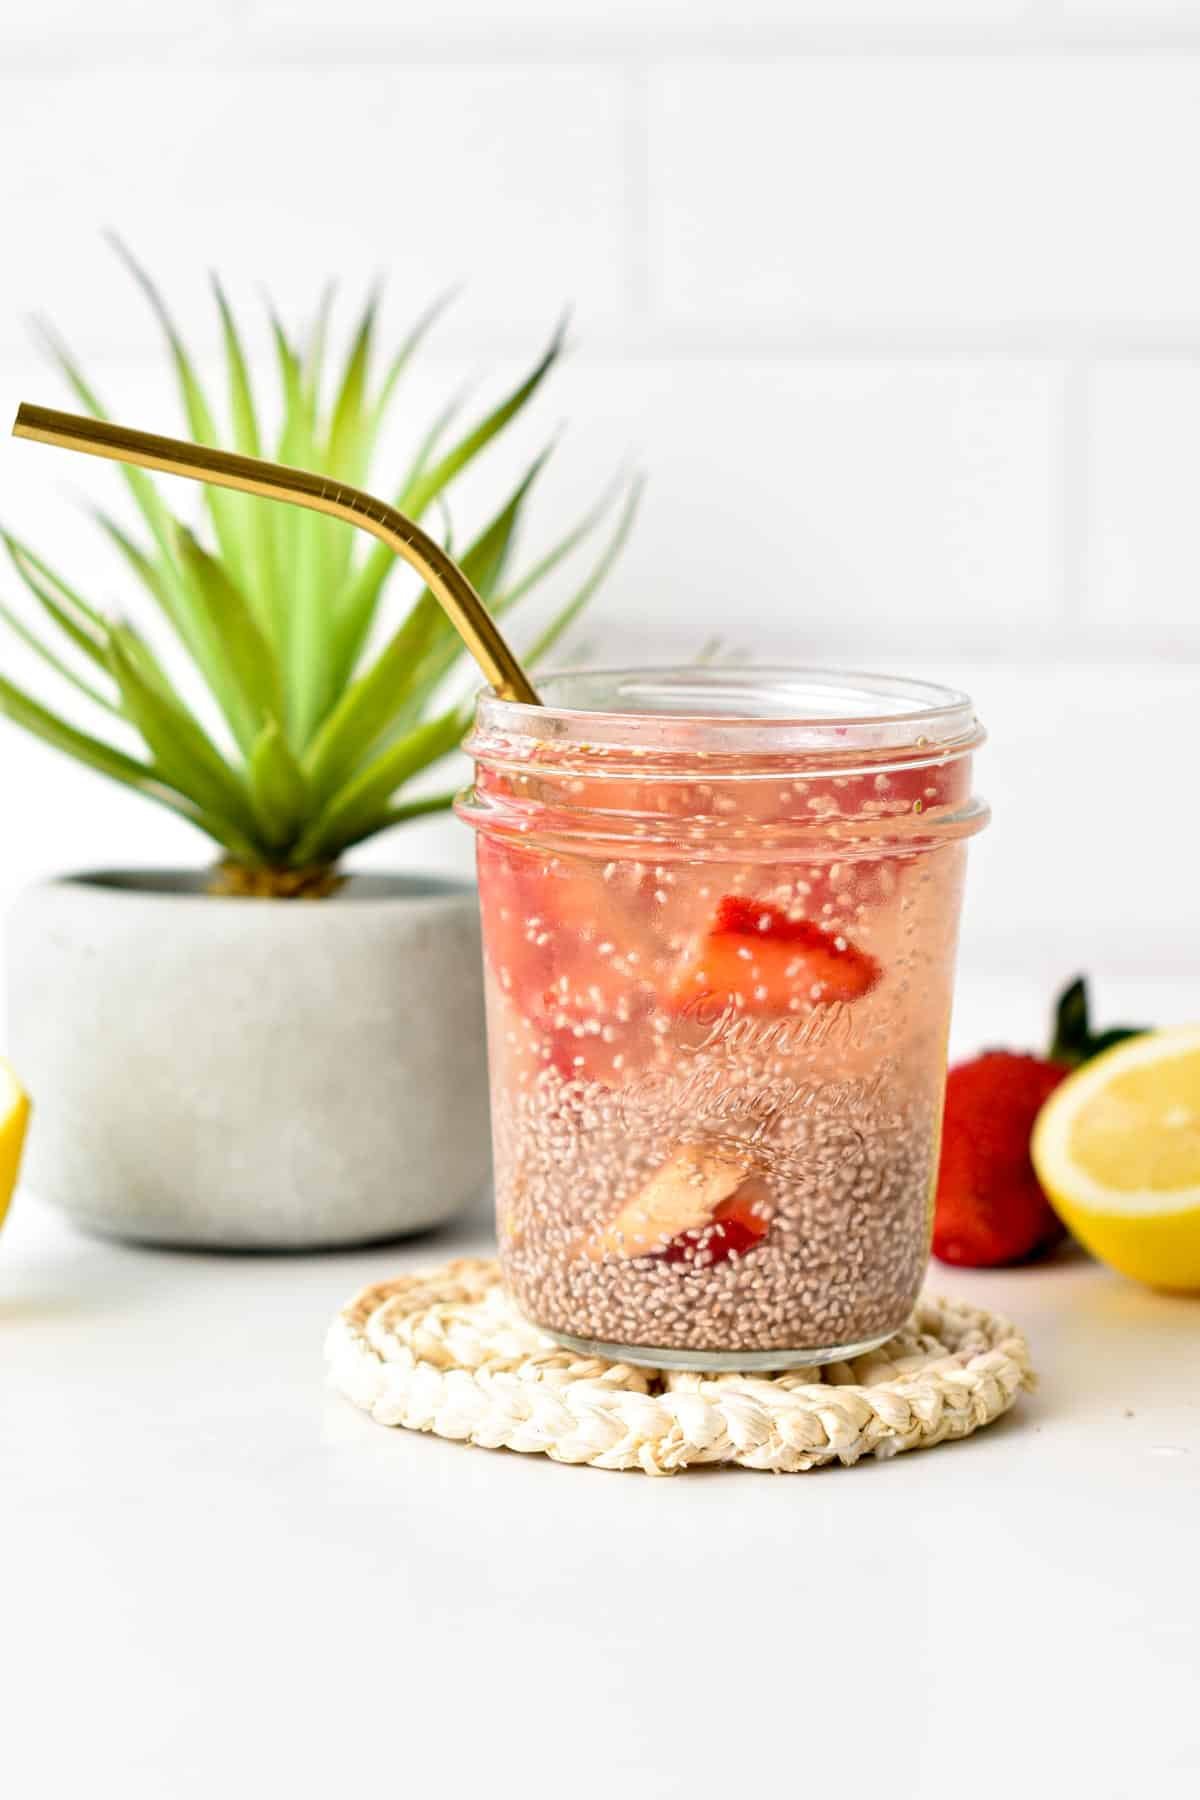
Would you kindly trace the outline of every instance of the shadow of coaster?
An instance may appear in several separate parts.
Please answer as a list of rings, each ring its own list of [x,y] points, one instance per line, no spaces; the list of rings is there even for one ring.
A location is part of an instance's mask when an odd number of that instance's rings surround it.
[[[366,1287],[334,1320],[325,1345],[331,1384],[380,1424],[607,1469],[672,1474],[700,1465],[724,1464],[789,1473],[889,1456],[967,1437],[1004,1414],[1034,1381],[1026,1340],[1007,1319],[954,1301],[922,1295],[907,1325],[885,1345],[852,1361],[770,1375],[706,1374],[648,1369],[584,1356],[562,1349],[524,1318],[506,1292],[495,1261],[463,1258],[427,1272]]]

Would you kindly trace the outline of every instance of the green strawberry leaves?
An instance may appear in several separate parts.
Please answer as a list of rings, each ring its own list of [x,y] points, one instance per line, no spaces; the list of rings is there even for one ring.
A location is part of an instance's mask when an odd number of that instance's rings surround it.
[[[1080,976],[1070,983],[1060,996],[1055,1009],[1053,1039],[1048,1053],[1049,1060],[1075,1067],[1121,1042],[1144,1033],[1149,1027],[1116,1026],[1097,1033],[1092,1030],[1086,978]]]

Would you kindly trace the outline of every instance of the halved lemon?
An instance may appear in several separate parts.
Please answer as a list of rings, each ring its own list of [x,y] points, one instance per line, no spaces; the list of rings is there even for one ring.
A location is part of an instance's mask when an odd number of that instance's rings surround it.
[[[0,1226],[4,1221],[17,1181],[31,1103],[7,1063],[0,1058]]]
[[[1055,1207],[1074,1234],[1098,1258],[1123,1273],[1157,1287],[1185,1291],[1200,1290],[1200,1025],[1151,1032],[1121,1043],[1076,1070],[1051,1094],[1036,1121],[1030,1149],[1039,1178]]]

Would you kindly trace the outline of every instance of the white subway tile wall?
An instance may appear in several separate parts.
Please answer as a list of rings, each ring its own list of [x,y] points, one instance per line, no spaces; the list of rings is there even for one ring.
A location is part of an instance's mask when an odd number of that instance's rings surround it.
[[[1186,229],[1200,155],[1200,59],[1166,52],[1136,57],[1039,55],[815,55],[724,65],[710,58],[668,65],[650,75],[650,280],[652,301],[666,319],[683,323],[754,319],[775,326],[964,333],[1124,322],[1182,326],[1200,314],[1200,238]]]
[[[28,314],[49,314],[87,364],[115,416],[172,430],[180,424],[151,320],[100,234],[114,226],[159,276],[205,363],[218,353],[205,272],[216,265],[251,311],[264,287],[296,318],[331,274],[349,294],[381,270],[395,329],[449,283],[467,284],[417,373],[383,465],[461,383],[480,405],[536,355],[564,304],[573,304],[571,357],[539,408],[455,502],[459,539],[503,480],[568,422],[530,520],[531,546],[587,503],[624,459],[647,470],[646,505],[627,554],[576,640],[601,658],[689,658],[713,635],[737,652],[930,672],[973,690],[993,734],[980,771],[996,816],[974,859],[966,951],[999,965],[1196,966],[1200,757],[1200,243],[1193,200],[1200,160],[1200,0],[744,0],[735,11],[709,0],[464,0],[397,9],[390,1],[47,1],[0,18],[0,194],[6,251],[0,298],[0,403],[66,398],[29,334]],[[6,825],[0,901],[33,875],[68,865],[202,859],[205,848],[182,827],[0,726]],[[130,592],[88,525],[81,502],[120,504],[114,472],[0,441],[0,522],[18,529],[114,606]],[[467,833],[442,820],[370,845],[365,862],[469,866]],[[38,678],[2,643],[0,665]]]
[[[1098,363],[1092,376],[1086,481],[1092,500],[1092,526],[1088,541],[1085,626],[1088,636],[1120,652],[1141,649],[1165,657],[1195,656],[1200,636],[1200,360],[1168,357],[1154,362],[1125,360]]]

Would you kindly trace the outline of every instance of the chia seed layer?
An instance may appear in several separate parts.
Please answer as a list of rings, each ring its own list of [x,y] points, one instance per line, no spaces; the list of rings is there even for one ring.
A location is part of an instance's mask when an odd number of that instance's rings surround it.
[[[897,1087],[862,1095],[848,1108],[844,1086],[811,1084],[764,1126],[733,1105],[722,1119],[639,1118],[619,1091],[568,1079],[546,1068],[529,1085],[506,1094],[500,1083],[495,1124],[500,1248],[505,1277],[526,1315],[549,1330],[608,1343],[711,1352],[767,1352],[847,1345],[882,1337],[902,1326],[918,1293],[928,1251],[936,1134],[932,1106],[918,1097],[899,1098]],[[743,1159],[756,1175],[757,1210],[768,1226],[762,1240],[744,1253],[714,1258],[705,1236],[679,1261],[657,1254],[589,1256],[586,1246],[680,1146],[688,1143]],[[756,1095],[779,1074],[750,1058],[719,1073],[723,1093]],[[687,1073],[693,1087],[703,1058],[692,1058]]]

